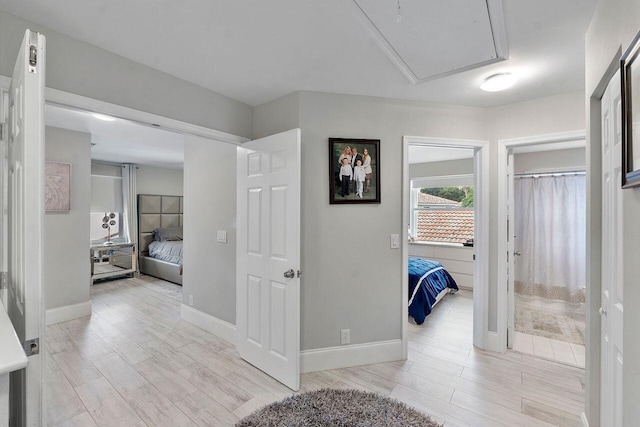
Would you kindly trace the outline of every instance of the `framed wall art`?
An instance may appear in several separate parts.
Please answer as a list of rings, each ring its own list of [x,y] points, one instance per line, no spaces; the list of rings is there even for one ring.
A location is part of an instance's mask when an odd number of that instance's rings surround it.
[[[622,86],[621,98],[622,114],[622,188],[628,188],[640,186],[640,61],[638,57],[640,53],[640,31],[620,60],[620,74]]]
[[[356,204],[379,203],[381,199],[380,192],[380,140],[374,139],[361,139],[329,138],[329,174],[330,204]]]
[[[47,161],[45,164],[45,211],[70,211],[70,198],[71,164],[66,163],[52,162]]]

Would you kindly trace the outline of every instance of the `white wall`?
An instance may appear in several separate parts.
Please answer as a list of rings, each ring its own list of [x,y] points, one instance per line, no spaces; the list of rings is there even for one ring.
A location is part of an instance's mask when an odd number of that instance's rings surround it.
[[[585,148],[575,148],[573,149],[567,149],[515,154],[514,157],[514,170],[516,174],[521,173],[526,173],[534,171],[563,171],[586,170],[586,153]]]
[[[504,139],[517,138],[580,130],[585,129],[584,104],[584,94],[580,92],[573,92],[549,97],[536,99],[520,103],[491,108],[487,110],[488,137],[491,142],[490,161],[490,212],[489,227],[491,232],[489,244],[491,253],[496,253],[498,246],[497,236],[498,218],[497,211],[499,202],[497,196],[498,181],[497,142]],[[497,289],[496,284],[498,275],[506,274],[497,270],[497,262],[491,262],[489,274],[489,330],[495,331],[497,327]]]
[[[587,302],[588,306],[586,343],[588,348],[586,363],[587,401],[587,414],[591,426],[599,424],[600,367],[600,316],[596,313],[600,305],[601,223],[601,179],[600,98],[608,81],[617,67],[621,52],[625,50],[640,28],[640,3],[636,0],[599,0],[593,18],[586,35],[586,83],[585,94],[587,109],[587,165],[589,173],[587,187],[587,266]],[[624,341],[623,390],[624,398],[622,404],[624,426],[636,425],[640,415],[640,343],[637,333],[640,322],[640,289],[637,279],[640,275],[640,264],[638,260],[640,241],[640,229],[637,225],[640,214],[640,189],[623,190],[623,250],[624,322],[623,333]]]
[[[90,177],[90,135],[83,133],[48,127],[45,134],[45,157],[47,161],[71,163],[71,208],[69,212],[45,212],[45,279],[46,309],[52,309],[82,303],[89,301],[90,279],[89,248],[89,211],[91,186]]]
[[[266,103],[254,108],[253,119],[253,138],[255,139],[282,132],[299,127],[299,116],[300,112],[299,107],[299,91]]]
[[[195,124],[241,136],[250,137],[252,126],[252,110],[251,106],[148,67],[28,21],[0,11],[0,75],[11,76],[17,53],[26,28],[41,32],[46,36],[47,87],[53,88]],[[139,47],[144,50],[144,41]]]
[[[406,313],[400,310],[402,262],[400,250],[389,248],[389,234],[402,234],[402,139],[404,135],[412,135],[467,139],[485,139],[484,111],[478,108],[412,103],[379,98],[304,92],[300,95],[300,126],[302,130],[302,277],[301,338],[302,350],[339,346],[340,329],[351,328],[351,342],[355,344],[400,339],[402,322],[406,320]],[[381,203],[377,205],[330,205],[328,179],[328,137],[376,138],[381,140]]]
[[[136,174],[136,182],[137,194],[151,194],[166,195],[183,196],[183,184],[184,174],[183,170],[154,167],[143,165],[139,165]]]
[[[148,194],[171,195],[182,196],[183,192],[184,170],[163,168],[145,165],[137,165],[136,180],[137,194]],[[122,177],[122,167],[119,165],[114,165],[97,162],[91,162],[91,175],[115,176]]]
[[[471,159],[461,159],[435,162],[410,164],[409,171],[409,178],[444,176],[449,175],[457,175],[474,174],[474,161],[472,157]]]
[[[495,253],[497,246],[497,140],[584,129],[584,102],[582,93],[570,93],[492,109],[426,104],[378,98],[310,92],[301,92],[278,103],[272,102],[254,108],[254,131],[254,136],[261,136],[299,126],[302,130],[302,267],[304,273],[301,289],[301,348],[305,350],[339,346],[339,329],[350,328],[353,343],[365,343],[400,338],[404,313],[400,313],[400,305],[388,302],[401,300],[401,252],[389,249],[389,233],[400,234],[402,229],[401,206],[402,136],[409,135],[490,141],[490,253]],[[382,203],[378,205],[328,205],[328,137],[381,138]],[[495,331],[497,327],[497,261],[492,259],[489,280],[489,329]],[[355,225],[358,230],[358,239],[347,240],[345,249],[337,252],[338,242],[342,242]],[[298,103],[298,123],[283,115],[293,112]],[[359,272],[355,274],[339,274],[342,269]]]
[[[236,290],[235,283],[236,279],[235,262],[236,250],[236,146],[193,136],[185,136],[184,189],[184,253],[183,302],[188,305],[189,295],[193,295],[194,308],[231,324],[235,324]],[[227,243],[216,243],[217,230],[227,230]]]
[[[437,244],[421,243],[409,243],[409,256],[429,259],[439,261],[455,280],[459,288],[464,289],[473,290],[473,285],[474,261],[473,259],[474,247],[469,247]]]
[[[91,175],[98,175],[107,176],[122,177],[122,170],[121,166],[96,162],[92,161],[91,164]]]

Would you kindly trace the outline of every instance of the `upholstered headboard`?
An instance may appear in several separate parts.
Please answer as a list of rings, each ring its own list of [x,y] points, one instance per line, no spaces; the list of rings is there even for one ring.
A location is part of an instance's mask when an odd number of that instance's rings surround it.
[[[139,237],[138,242],[140,255],[148,253],[148,246],[153,240],[153,232],[156,228],[179,227],[183,226],[183,196],[178,196],[152,195],[138,194],[138,231]]]

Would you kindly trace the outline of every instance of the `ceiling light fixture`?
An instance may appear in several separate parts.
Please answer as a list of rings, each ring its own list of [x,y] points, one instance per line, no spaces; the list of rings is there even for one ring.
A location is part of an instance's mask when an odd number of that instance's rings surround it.
[[[480,87],[483,90],[489,92],[495,92],[504,90],[512,86],[516,81],[515,77],[511,74],[507,73],[503,73],[499,74],[496,74],[489,77],[484,81]]]
[[[116,118],[106,115],[98,113],[92,113],[92,116],[100,120],[107,121],[115,121],[116,119]]]

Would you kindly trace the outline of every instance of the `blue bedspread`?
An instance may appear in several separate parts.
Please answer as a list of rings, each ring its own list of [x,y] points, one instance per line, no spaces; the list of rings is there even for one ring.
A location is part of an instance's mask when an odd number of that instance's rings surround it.
[[[439,293],[446,288],[450,288],[457,291],[458,287],[455,281],[447,271],[445,270],[440,262],[417,258],[409,258],[409,264],[408,268],[409,278],[409,314],[413,317],[417,324],[422,324],[427,316],[431,313],[432,307]]]

